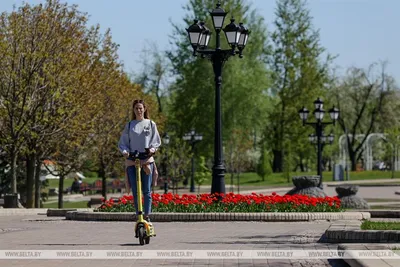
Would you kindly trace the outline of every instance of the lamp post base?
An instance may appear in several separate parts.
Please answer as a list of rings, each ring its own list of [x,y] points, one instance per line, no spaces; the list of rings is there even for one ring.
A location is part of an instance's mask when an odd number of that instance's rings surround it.
[[[212,183],[211,194],[217,193],[221,193],[225,194],[225,178],[224,180],[225,174],[225,166],[222,164],[217,164],[219,165],[214,165],[212,169]]]
[[[168,182],[165,182],[164,185],[164,194],[167,194],[168,192]]]
[[[190,186],[190,192],[195,192],[194,178],[192,176]]]

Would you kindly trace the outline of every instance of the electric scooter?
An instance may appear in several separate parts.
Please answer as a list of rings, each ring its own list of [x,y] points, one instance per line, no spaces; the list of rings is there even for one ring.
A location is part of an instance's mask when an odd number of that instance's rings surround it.
[[[138,217],[137,221],[135,225],[135,237],[140,239],[139,240],[140,245],[149,244],[150,242],[150,237],[154,237],[156,236],[154,228],[151,222],[147,222],[144,218],[143,209],[142,199],[141,170],[140,161],[149,158],[152,154],[148,152],[140,152],[136,151],[129,153],[128,159],[135,161],[136,173],[137,196],[138,204],[137,202],[138,212]]]

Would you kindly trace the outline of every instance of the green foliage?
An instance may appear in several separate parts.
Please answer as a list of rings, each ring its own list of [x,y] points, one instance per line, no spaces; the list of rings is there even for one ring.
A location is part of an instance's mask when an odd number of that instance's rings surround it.
[[[259,130],[268,106],[269,98],[265,93],[265,89],[269,87],[268,73],[264,61],[269,50],[264,20],[242,0],[230,0],[223,3],[223,8],[229,12],[225,24],[229,23],[228,17],[234,16],[237,22],[242,22],[252,30],[249,43],[244,52],[244,58],[232,57],[225,63],[223,72],[222,99],[223,140],[225,144],[233,131],[238,130],[246,131]],[[188,13],[183,20],[183,25],[173,24],[174,30],[171,40],[175,48],[168,53],[174,71],[177,76],[177,80],[172,86],[173,90],[172,101],[172,112],[168,115],[169,123],[180,136],[191,128],[201,129],[203,136],[203,141],[197,147],[203,156],[210,157],[213,151],[214,135],[214,124],[209,122],[214,121],[215,84],[212,66],[207,60],[200,57],[193,57],[185,28],[192,24],[194,18],[205,20],[207,26],[212,27],[211,17],[207,12],[215,7],[215,1],[208,0],[200,1],[191,0],[185,8]],[[227,50],[228,46],[222,31],[221,36],[221,47]],[[210,49],[215,45],[215,32],[210,41]]]
[[[393,125],[392,127],[385,130],[386,151],[390,153],[387,153],[387,158],[390,159],[385,161],[390,162],[390,166],[392,171],[392,175],[391,179],[395,177],[395,164],[396,155],[400,146],[400,125],[396,124],[398,125]]]
[[[198,186],[198,192],[200,192],[200,186],[211,177],[211,173],[209,169],[206,164],[206,161],[204,156],[200,156],[197,165],[196,171],[194,176],[195,182]]]
[[[385,139],[392,149],[393,149],[399,146],[400,144],[400,125],[395,125],[391,127],[386,129],[385,130]]]
[[[180,136],[171,135],[170,138],[171,140],[168,148],[163,151],[163,156],[166,156],[166,163],[168,167],[168,176],[172,177],[173,190],[176,190],[179,182],[183,181],[189,172],[192,154],[191,149],[187,142],[183,140]]]
[[[10,169],[9,159],[6,154],[1,154],[1,150],[0,153],[0,195],[7,193],[12,193],[11,183],[12,175]],[[24,166],[17,166],[16,171],[17,184],[17,188],[19,192],[23,192],[25,189],[25,170]]]
[[[264,182],[260,179],[258,174],[254,172],[245,172],[240,174],[240,186],[244,188],[246,187],[250,188],[257,187],[262,188],[269,187],[292,187],[293,185],[292,181],[288,182],[287,179],[287,175],[284,173],[272,173]],[[373,171],[355,171],[353,172],[349,172],[350,182],[354,182],[355,185],[358,180],[377,180],[375,184],[383,183],[378,180],[391,178],[391,172]],[[299,170],[297,171],[290,171],[290,180],[292,176],[306,175],[316,175],[315,171],[300,172]],[[323,182],[332,182],[333,175],[332,171],[323,171]],[[400,171],[395,171],[395,177],[400,179]],[[204,183],[206,184],[210,184],[211,180]],[[393,183],[399,184],[395,179]]]
[[[69,208],[88,208],[88,202],[86,201],[80,201],[78,202],[65,202],[64,204],[64,208],[68,209]],[[57,203],[44,203],[43,206],[43,208],[57,208]]]
[[[340,110],[339,124],[343,133],[347,135],[349,146],[349,157],[352,163],[352,170],[356,170],[356,165],[362,156],[363,148],[366,138],[358,139],[351,137],[360,134],[366,135],[376,132],[382,132],[387,128],[398,125],[397,117],[398,111],[397,107],[399,102],[397,87],[392,77],[386,73],[386,62],[378,64],[372,64],[366,69],[354,67],[348,69],[346,75],[341,79],[337,79],[337,81],[332,87],[329,92],[330,96],[335,101],[337,106]]]
[[[133,79],[135,83],[141,86],[146,94],[150,95],[157,99],[158,109],[159,112],[165,112],[165,102],[167,97],[170,93],[170,89],[168,79],[168,75],[171,70],[170,65],[169,59],[160,51],[156,43],[152,43],[148,45],[151,47],[146,47],[143,56],[143,67],[141,72],[133,75]],[[149,56],[148,53],[149,49],[151,51]]]
[[[102,34],[98,25],[90,27],[87,25],[88,15],[79,11],[76,5],[70,6],[57,0],[47,0],[44,4],[34,5],[24,4],[10,13],[1,13],[0,26],[0,51],[2,55],[0,62],[4,68],[0,75],[0,119],[0,146],[10,156],[12,191],[16,191],[15,186],[17,167],[19,157],[27,158],[31,162],[44,158],[51,159],[57,165],[57,170],[62,177],[74,170],[79,169],[87,157],[91,157],[97,166],[97,171],[107,174],[115,171],[119,165],[115,163],[118,153],[116,146],[121,130],[120,126],[128,120],[127,111],[131,104],[132,94],[142,98],[140,88],[131,84],[126,75],[122,70],[122,64],[118,61],[117,46],[113,41],[109,30]],[[28,171],[26,176],[28,207],[32,202],[32,188],[35,171]],[[59,185],[62,187],[62,178]]]
[[[329,55],[326,60],[322,62],[322,56],[325,50],[320,43],[319,32],[313,27],[309,9],[304,0],[279,0],[277,3],[276,18],[274,22],[276,29],[272,34],[273,52],[271,59],[271,64],[273,84],[269,93],[274,97],[273,107],[269,113],[269,122],[265,130],[265,138],[272,150],[274,157],[273,171],[283,171],[283,165],[289,166],[286,161],[303,159],[309,149],[306,138],[311,129],[302,126],[297,111],[303,106],[312,105],[312,101],[318,96],[323,97],[326,84],[330,82],[328,70],[332,59]],[[291,144],[292,152],[290,157],[286,152],[287,142]]]
[[[361,229],[364,230],[400,230],[400,223],[398,222],[377,222],[365,220],[361,225]]]
[[[272,172],[271,164],[270,159],[270,155],[268,151],[263,146],[257,167],[257,173],[262,179],[262,181],[265,181],[265,177],[268,177]]]

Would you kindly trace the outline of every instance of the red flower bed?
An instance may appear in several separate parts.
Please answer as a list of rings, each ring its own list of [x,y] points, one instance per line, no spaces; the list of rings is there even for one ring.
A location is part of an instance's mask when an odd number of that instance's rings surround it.
[[[274,193],[267,195],[253,193],[249,195],[244,195],[231,193],[225,194],[214,194],[216,195],[206,194],[193,195],[185,194],[180,195],[169,193],[167,194],[152,194],[152,211],[155,212],[335,212],[342,211],[340,204],[340,200],[336,197],[328,197],[320,198],[301,195],[285,195],[281,196]],[[125,195],[117,201],[111,199],[103,202],[102,206],[94,211],[115,212],[134,212],[133,198],[132,195]]]

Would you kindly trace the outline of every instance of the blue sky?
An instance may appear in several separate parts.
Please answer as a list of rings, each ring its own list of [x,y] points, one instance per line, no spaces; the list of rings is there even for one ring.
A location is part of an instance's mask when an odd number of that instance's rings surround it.
[[[309,0],[309,6],[315,28],[320,29],[321,43],[331,54],[338,55],[335,64],[343,69],[351,66],[366,67],[371,63],[381,60],[388,60],[389,64],[387,70],[399,83],[400,79],[400,55],[398,47],[400,40],[399,23],[396,17],[400,10],[400,0]],[[99,23],[102,29],[110,28],[112,32],[114,41],[120,45],[119,55],[125,66],[127,72],[139,72],[141,65],[141,52],[148,42],[155,42],[161,50],[169,48],[169,35],[173,33],[169,20],[181,23],[184,13],[182,6],[189,0],[149,0],[145,1],[135,0],[62,0],[71,4],[79,4],[80,10],[89,13],[91,24]],[[253,7],[257,9],[260,15],[264,16],[269,30],[273,29],[272,24],[275,8],[275,0],[249,0]],[[11,11],[14,4],[18,6],[24,1],[16,0],[0,0],[0,11]],[[36,4],[44,1],[40,0],[28,0],[27,3]]]

